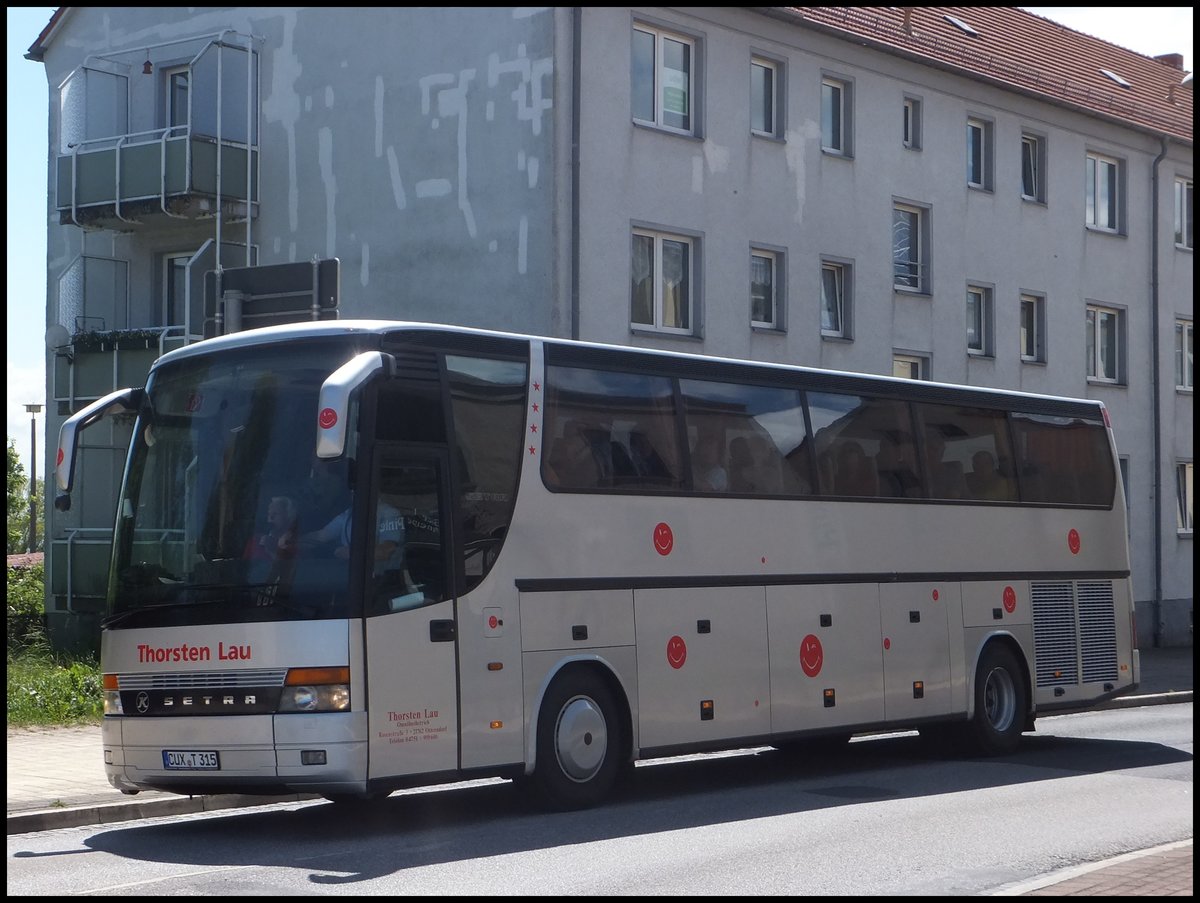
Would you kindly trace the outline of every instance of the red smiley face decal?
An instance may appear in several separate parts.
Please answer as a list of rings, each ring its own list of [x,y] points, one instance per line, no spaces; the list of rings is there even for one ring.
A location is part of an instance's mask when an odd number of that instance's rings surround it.
[[[669,639],[666,649],[667,660],[669,665],[674,669],[678,670],[683,666],[686,660],[687,652],[686,644],[682,637],[675,635]]]
[[[810,677],[816,677],[819,673],[823,664],[823,648],[818,638],[814,634],[809,634],[802,641],[800,645],[799,659],[804,673]]]
[[[322,410],[319,415],[319,425],[321,429],[329,429],[336,425],[338,419],[336,411],[327,407]]]
[[[1081,542],[1080,535],[1076,529],[1072,528],[1069,532],[1067,537],[1069,550],[1073,554],[1078,554],[1081,547]]]
[[[1013,586],[1006,586],[1003,592],[1003,606],[1006,612],[1013,613],[1016,607],[1016,594]]]
[[[671,553],[673,546],[673,534],[669,525],[664,522],[660,522],[654,529],[653,536],[653,544],[655,549],[660,555],[665,556]]]

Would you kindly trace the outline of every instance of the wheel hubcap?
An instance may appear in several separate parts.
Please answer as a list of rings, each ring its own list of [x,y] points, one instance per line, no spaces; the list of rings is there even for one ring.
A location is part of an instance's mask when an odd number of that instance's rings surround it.
[[[555,733],[555,749],[558,762],[563,773],[573,781],[584,783],[594,776],[604,761],[607,747],[607,727],[602,713],[593,700],[586,697],[576,697],[565,704],[559,715]]]
[[[1011,675],[1005,669],[997,668],[989,672],[984,689],[984,706],[987,719],[992,728],[999,732],[1005,732],[1011,727],[1015,717],[1016,707],[1016,691]]]

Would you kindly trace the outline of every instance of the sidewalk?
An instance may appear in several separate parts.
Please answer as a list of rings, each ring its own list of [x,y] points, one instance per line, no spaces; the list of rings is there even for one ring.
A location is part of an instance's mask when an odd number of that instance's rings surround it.
[[[272,797],[233,795],[190,797],[149,790],[127,797],[109,786],[103,768],[99,726],[7,730],[7,819],[9,835],[85,825],[105,825],[133,819],[192,813],[317,798],[298,794]],[[998,895],[1192,895],[1192,846],[1190,842],[1131,853],[1103,862],[1068,869],[1000,891]],[[1135,695],[1111,700],[1105,707],[1126,707],[1193,701],[1193,647],[1141,650],[1141,683]]]

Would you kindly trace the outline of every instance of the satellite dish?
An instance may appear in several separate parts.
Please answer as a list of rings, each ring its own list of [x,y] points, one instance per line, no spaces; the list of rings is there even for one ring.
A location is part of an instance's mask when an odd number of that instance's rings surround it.
[[[54,350],[70,344],[71,338],[67,328],[60,324],[55,324],[48,328],[45,338],[47,349]]]

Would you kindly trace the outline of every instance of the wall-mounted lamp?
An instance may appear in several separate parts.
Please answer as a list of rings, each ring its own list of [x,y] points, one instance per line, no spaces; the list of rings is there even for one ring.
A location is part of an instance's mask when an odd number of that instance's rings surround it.
[[[153,67],[151,62],[149,58],[147,58],[143,66],[142,73],[145,75],[151,75],[153,72]]]

